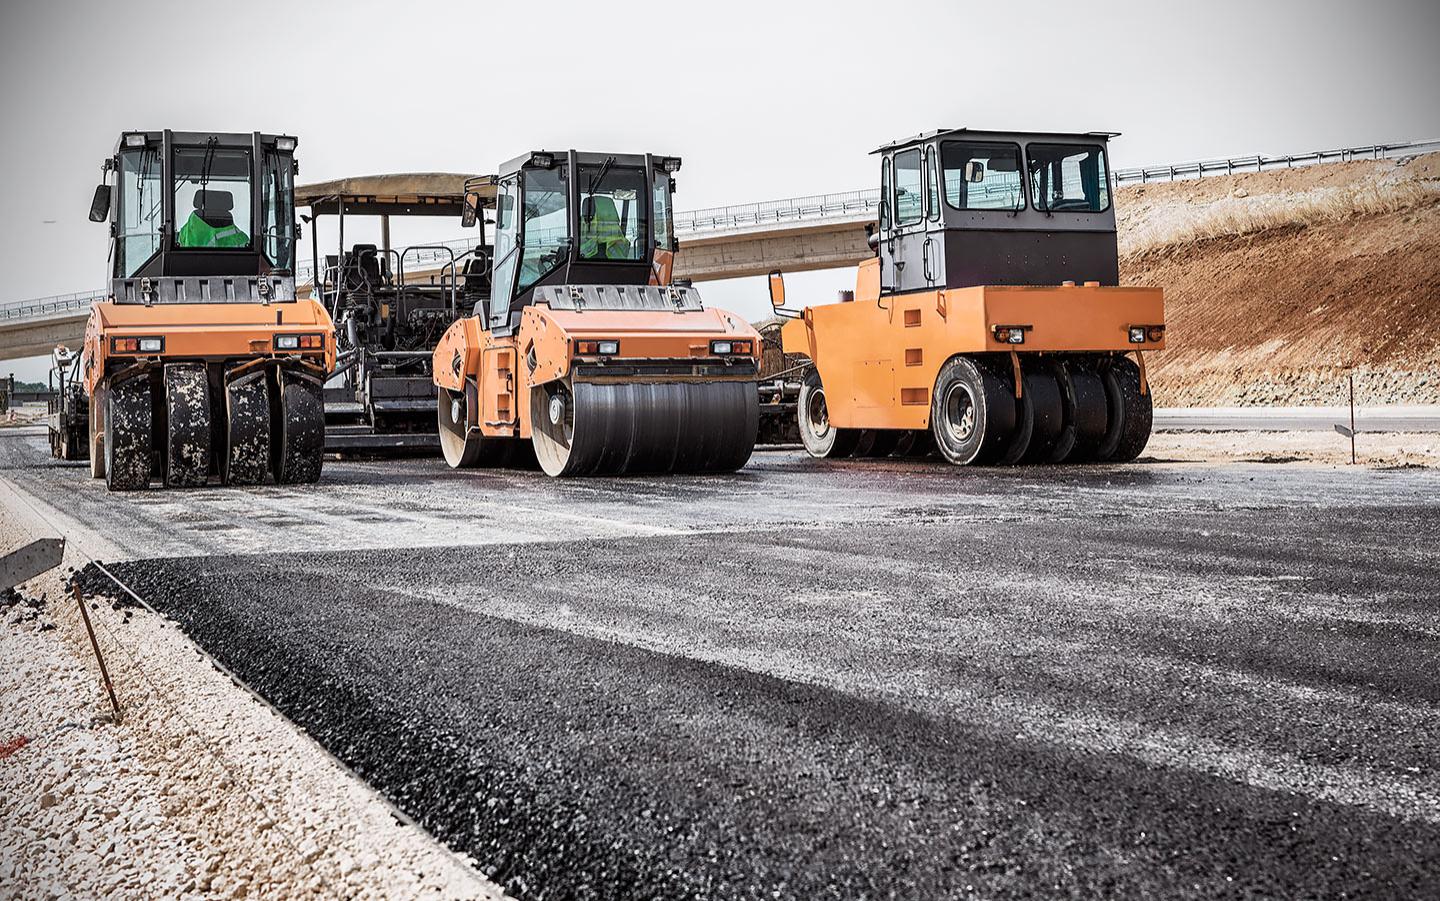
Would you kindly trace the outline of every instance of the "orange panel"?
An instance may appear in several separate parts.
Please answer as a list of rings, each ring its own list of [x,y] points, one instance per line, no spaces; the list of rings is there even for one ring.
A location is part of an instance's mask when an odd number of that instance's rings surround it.
[[[1129,344],[1128,327],[1136,325],[1164,325],[1163,296],[1160,289],[1098,286],[1014,287],[1006,286],[920,292],[865,302],[858,290],[864,276],[857,277],[857,302],[805,308],[802,318],[788,321],[782,329],[783,351],[810,356],[826,386],[831,422],[839,427],[916,429],[928,427],[928,397],[942,363],[957,354],[983,352],[1121,352],[1164,349],[1164,341]],[[1027,326],[1023,346],[997,342],[992,329],[1001,326]]]
[[[312,300],[301,300],[288,303],[122,304],[106,301],[93,305],[86,329],[86,387],[92,392],[106,373],[107,363],[154,358],[218,361],[242,358],[299,356],[330,371],[334,370],[336,349],[332,320],[322,305]],[[128,337],[163,337],[162,353],[117,354],[111,351],[113,339]],[[313,352],[277,351],[274,347],[274,336],[282,334],[321,334],[321,350]]]

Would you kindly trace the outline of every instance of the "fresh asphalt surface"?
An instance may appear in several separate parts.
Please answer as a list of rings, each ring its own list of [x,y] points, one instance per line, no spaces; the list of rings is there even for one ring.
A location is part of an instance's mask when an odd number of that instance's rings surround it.
[[[2,435],[0,473],[95,554],[211,653],[440,838],[471,855],[516,897],[948,898],[953,897],[1431,897],[1440,879],[1440,609],[1440,472],[1143,461],[1129,466],[970,470],[893,460],[820,465],[792,453],[761,453],[736,476],[551,482],[537,473],[450,472],[435,460],[331,464],[315,488],[208,489],[111,496],[80,467],[50,462],[40,436]]]

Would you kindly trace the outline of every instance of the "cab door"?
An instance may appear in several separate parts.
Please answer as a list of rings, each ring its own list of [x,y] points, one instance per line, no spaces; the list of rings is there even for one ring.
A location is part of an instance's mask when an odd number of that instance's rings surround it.
[[[944,237],[944,227],[940,204],[940,184],[938,178],[938,146],[927,144],[923,149],[924,205],[925,237],[921,247],[921,261],[925,287],[932,289],[945,284],[943,243]]]
[[[924,164],[922,148],[916,147],[896,152],[891,159],[893,186],[891,211],[893,224],[889,241],[893,270],[891,285],[895,294],[918,290],[934,284],[933,279],[927,279],[926,242],[929,238],[927,230],[924,177]]]

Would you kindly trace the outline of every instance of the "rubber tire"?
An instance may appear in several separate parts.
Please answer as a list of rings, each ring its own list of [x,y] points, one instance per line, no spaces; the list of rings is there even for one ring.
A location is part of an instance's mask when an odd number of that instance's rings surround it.
[[[91,477],[98,479],[106,478],[105,431],[104,427],[107,392],[105,391],[106,381],[102,380],[97,386],[90,399],[88,415],[90,424],[89,433],[90,462]]]
[[[856,447],[852,452],[852,457],[865,458],[886,458],[892,454],[904,430],[892,429],[863,429]]]
[[[164,366],[163,375],[166,409],[166,439],[164,465],[164,482],[167,487],[197,487],[207,484],[211,463],[211,407],[207,374],[204,364],[172,363]]]
[[[325,430],[322,383],[319,379],[297,371],[281,369],[277,372],[279,388],[279,429],[272,427],[272,434],[277,434],[272,461],[276,484],[314,483],[319,480],[322,471]]]
[[[253,485],[266,483],[271,477],[272,426],[269,378],[264,370],[256,369],[226,383],[224,404],[226,446],[221,461],[221,479],[226,485]]]
[[[901,433],[894,451],[894,456],[910,459],[922,459],[928,457],[935,452],[935,448],[933,436],[929,430],[906,430]]]
[[[147,489],[152,473],[153,455],[153,402],[148,375],[143,374],[118,384],[110,384],[106,390],[106,407],[105,464],[107,488],[113,492]]]
[[[1012,391],[991,367],[970,357],[958,355],[946,361],[937,375],[931,401],[931,432],[938,450],[945,459],[956,465],[981,464],[991,462],[997,458],[1014,431],[1016,423],[1016,406]],[[972,428],[962,436],[950,427],[946,409],[952,390],[966,392],[975,413]]]
[[[828,426],[828,407],[825,403],[824,389],[817,369],[811,367],[802,382],[797,400],[797,419],[801,441],[810,456],[821,459],[836,459],[849,456],[855,452],[861,438],[862,430]],[[810,421],[812,398],[825,407],[826,419],[824,426]],[[815,399],[817,393],[821,396]]]
[[[1057,364],[1056,371],[1065,404],[1066,427],[1050,458],[1050,462],[1081,462],[1093,459],[1106,433],[1108,422],[1108,402],[1103,381],[1093,367],[1083,362],[1073,360]]]
[[[1064,408],[1061,388],[1053,372],[1044,363],[1027,363],[1023,369],[1024,387],[1024,403],[1030,412],[1030,435],[1028,444],[1020,461],[1027,464],[1045,462],[1049,458],[1064,430]]]
[[[1149,392],[1141,394],[1139,369],[1136,363],[1127,357],[1118,356],[1113,358],[1100,374],[1106,388],[1110,411],[1106,436],[1097,454],[1098,459],[1109,462],[1128,462],[1137,458],[1148,442],[1153,424],[1153,403]]]

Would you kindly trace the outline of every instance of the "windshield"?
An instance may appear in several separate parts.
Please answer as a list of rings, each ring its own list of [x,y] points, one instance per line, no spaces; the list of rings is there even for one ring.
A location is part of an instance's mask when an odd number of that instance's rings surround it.
[[[1094,145],[1054,144],[1032,144],[1027,147],[1033,203],[1038,210],[1051,211],[1100,212],[1109,208],[1108,178],[1104,149]]]
[[[293,167],[290,155],[273,151],[266,151],[262,187],[263,250],[270,263],[277,269],[293,269],[295,244],[293,183]]]
[[[522,222],[522,246],[518,290],[524,291],[563,262],[567,254],[569,231],[566,167],[558,166],[552,169],[527,169],[523,171]]]
[[[151,148],[122,151],[119,174],[119,205],[116,213],[117,231],[117,273],[123,277],[132,277],[160,249],[163,199],[162,174],[158,148]]]
[[[212,143],[205,148],[180,148],[175,151],[174,170],[174,207],[177,224],[176,243],[180,248],[248,248],[251,243],[251,171],[249,150],[221,148]]]
[[[1025,206],[1020,161],[1019,145],[1002,143],[946,141],[941,144],[941,153],[946,201],[953,207],[962,210],[1020,210]]]
[[[649,229],[645,198],[647,188],[644,170],[636,168],[619,168],[608,162],[598,165],[579,165],[579,183],[581,195],[579,258],[583,260],[637,261],[645,259],[649,249],[646,245]]]

